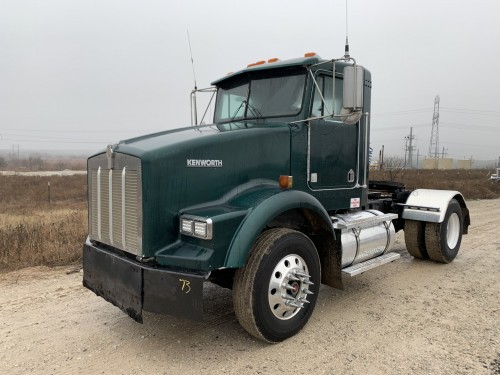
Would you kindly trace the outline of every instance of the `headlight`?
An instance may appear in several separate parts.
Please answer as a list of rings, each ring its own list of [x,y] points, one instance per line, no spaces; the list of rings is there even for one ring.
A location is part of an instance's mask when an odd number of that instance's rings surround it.
[[[180,231],[182,234],[191,236],[207,240],[211,240],[213,235],[213,227],[212,220],[208,218],[197,217],[188,215],[183,215],[180,219]]]

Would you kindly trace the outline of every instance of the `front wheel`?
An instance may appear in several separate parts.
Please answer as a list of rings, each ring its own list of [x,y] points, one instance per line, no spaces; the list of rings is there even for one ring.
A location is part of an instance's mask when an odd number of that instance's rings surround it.
[[[260,235],[253,247],[247,264],[236,272],[233,288],[233,302],[236,315],[242,327],[254,336],[268,342],[280,342],[296,334],[307,322],[315,306],[318,295],[320,283],[320,262],[315,246],[309,238],[300,232],[283,228],[269,230]]]
[[[454,199],[452,199],[449,204],[443,222],[441,223],[426,223],[425,230],[425,244],[429,257],[434,261],[444,263],[449,263],[454,260],[458,253],[460,247],[463,231],[463,217],[460,204]]]

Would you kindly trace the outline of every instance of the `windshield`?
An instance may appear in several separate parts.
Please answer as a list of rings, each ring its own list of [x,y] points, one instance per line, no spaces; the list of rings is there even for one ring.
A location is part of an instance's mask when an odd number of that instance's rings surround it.
[[[305,73],[301,72],[282,76],[264,77],[251,77],[247,76],[235,82],[233,80],[230,84],[222,85],[218,88],[214,122],[218,123],[244,119],[261,119],[269,117],[281,117],[297,115],[301,110],[305,81]]]

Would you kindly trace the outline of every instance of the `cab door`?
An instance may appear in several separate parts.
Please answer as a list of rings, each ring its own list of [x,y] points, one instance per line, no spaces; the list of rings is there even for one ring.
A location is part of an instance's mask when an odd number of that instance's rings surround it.
[[[349,189],[356,187],[359,167],[359,128],[358,124],[351,125],[342,123],[338,118],[329,117],[324,119],[310,120],[309,125],[309,174],[308,179],[310,189],[315,190]],[[332,113],[335,104],[335,114],[340,113],[342,98],[342,79],[336,78],[335,86],[335,103],[332,96],[333,84],[331,74],[318,72],[316,76],[317,85],[314,89],[311,107],[311,117],[321,117]],[[319,95],[320,89],[324,100]]]

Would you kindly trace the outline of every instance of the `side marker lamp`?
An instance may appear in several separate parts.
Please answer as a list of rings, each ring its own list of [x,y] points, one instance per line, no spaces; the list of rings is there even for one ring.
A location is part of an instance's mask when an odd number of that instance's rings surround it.
[[[291,189],[293,185],[293,176],[281,175],[280,174],[279,181],[279,187],[283,189]]]

